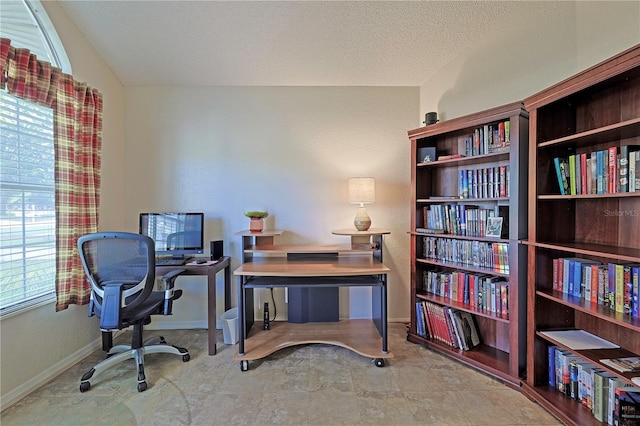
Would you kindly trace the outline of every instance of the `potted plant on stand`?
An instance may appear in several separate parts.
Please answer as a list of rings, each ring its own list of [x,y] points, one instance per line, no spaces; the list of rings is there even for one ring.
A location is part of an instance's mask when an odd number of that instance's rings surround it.
[[[250,218],[250,225],[249,230],[253,233],[258,233],[263,231],[264,227],[264,220],[268,215],[268,211],[249,211],[245,212],[245,216]]]

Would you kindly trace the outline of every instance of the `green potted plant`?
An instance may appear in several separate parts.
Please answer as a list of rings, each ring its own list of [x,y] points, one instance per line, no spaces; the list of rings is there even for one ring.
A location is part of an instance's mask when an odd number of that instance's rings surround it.
[[[249,231],[257,233],[262,232],[264,228],[264,219],[269,215],[268,211],[248,211],[244,213],[246,217],[250,218],[250,224]]]

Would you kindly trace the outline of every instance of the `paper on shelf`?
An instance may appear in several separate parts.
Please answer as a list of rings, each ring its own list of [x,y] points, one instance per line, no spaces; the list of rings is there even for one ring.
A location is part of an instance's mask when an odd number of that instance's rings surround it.
[[[541,331],[540,333],[573,350],[599,349],[618,348],[620,347],[613,343],[587,332],[583,330],[563,330],[559,331]]]

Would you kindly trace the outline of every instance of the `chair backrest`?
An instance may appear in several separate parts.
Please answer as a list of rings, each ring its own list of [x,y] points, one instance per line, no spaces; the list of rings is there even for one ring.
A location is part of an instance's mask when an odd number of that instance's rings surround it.
[[[117,325],[111,323],[110,328],[120,328],[120,318],[125,318],[129,312],[133,311],[147,299],[152,292],[155,282],[155,248],[153,240],[147,236],[137,234],[121,232],[104,232],[85,235],[78,239],[78,248],[82,263],[92,289],[90,310],[89,314],[101,317],[101,329],[103,325],[102,316],[111,312],[118,316]],[[111,303],[110,307],[105,305],[107,299],[105,295],[117,295],[117,304]]]

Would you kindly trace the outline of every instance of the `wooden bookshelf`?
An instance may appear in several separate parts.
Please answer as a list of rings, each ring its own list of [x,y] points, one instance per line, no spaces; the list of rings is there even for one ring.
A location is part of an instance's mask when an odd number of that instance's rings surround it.
[[[618,372],[601,363],[599,359],[640,355],[640,322],[630,314],[617,312],[609,307],[553,289],[553,258],[578,257],[597,261],[603,264],[640,263],[640,191],[561,195],[553,158],[584,154],[590,159],[591,153],[615,147],[618,155],[624,145],[640,145],[640,44],[630,49],[526,99],[524,103],[531,116],[530,122],[528,239],[525,243],[528,254],[527,326],[527,376],[522,391],[567,424],[576,425],[600,424],[587,407],[557,391],[549,382],[548,347],[555,346],[567,350],[598,368],[622,378],[630,385],[633,374]],[[544,330],[581,329],[621,346],[617,349],[574,350],[540,333]],[[616,174],[614,182],[620,181]]]
[[[525,369],[526,251],[519,241],[526,237],[527,212],[528,126],[528,115],[520,101],[481,112],[408,131],[411,147],[412,214],[410,235],[411,241],[411,323],[408,330],[408,340],[425,346],[479,370],[518,389]],[[424,274],[430,271],[438,271],[446,274],[460,272],[500,278],[508,282],[508,316],[502,316],[445,295],[428,292],[423,283]],[[420,335],[417,326],[416,302],[426,301],[472,314],[480,335],[481,344],[467,351],[442,343],[428,335]],[[503,229],[508,230],[499,237],[488,237],[481,233],[470,236],[450,227],[442,233],[426,234],[416,230],[429,227],[423,211],[440,206],[450,209],[477,208],[505,215]],[[506,247],[509,267],[508,272],[497,268],[450,261],[428,257],[425,253],[425,237],[444,238],[459,243],[476,241],[481,244],[499,243]],[[501,167],[509,170],[502,183],[508,185],[509,194],[491,193],[491,189],[475,194],[467,193],[467,199],[461,189],[462,171],[473,170],[480,174]],[[505,122],[509,123],[509,148],[498,144],[491,149],[460,152],[467,137],[479,130],[498,129]],[[419,162],[420,150],[429,147],[436,147],[437,156],[445,155],[466,154],[462,157],[425,162]],[[483,176],[480,182],[488,182]]]

